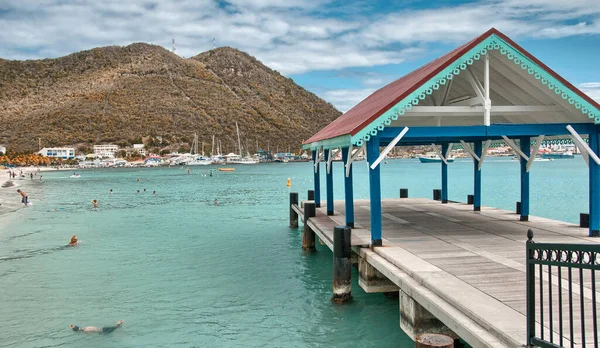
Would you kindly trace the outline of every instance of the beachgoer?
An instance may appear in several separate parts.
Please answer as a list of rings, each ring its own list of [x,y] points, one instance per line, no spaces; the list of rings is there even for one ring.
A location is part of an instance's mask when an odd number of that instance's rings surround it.
[[[214,205],[218,205],[218,201],[216,198],[214,201]]]
[[[187,170],[187,174],[191,174],[189,167]]]
[[[24,203],[27,207],[28,201],[28,197],[25,192],[21,191],[23,190],[18,189],[17,191],[22,197],[22,203]]]
[[[42,177],[44,176],[40,175],[40,181],[42,181]]]
[[[141,181],[139,180],[141,179],[137,178],[137,182]]]
[[[70,327],[73,331],[79,332],[92,333],[109,333],[113,331],[122,325],[123,321],[124,320],[119,320],[114,326],[104,327],[101,328],[93,326],[81,327],[71,324]]]
[[[113,192],[112,188],[111,190],[110,188],[110,194],[114,193]]]
[[[213,175],[213,171],[211,169],[210,173],[210,177],[214,176]]]
[[[78,245],[78,239],[76,235],[74,235],[71,237],[70,244],[69,242],[68,246],[74,246]]]
[[[137,194],[141,193],[140,192],[139,188],[137,191]]]
[[[156,194],[156,191],[153,191],[153,194]]]
[[[98,208],[98,201],[95,199],[93,199],[92,202],[94,208]]]
[[[30,180],[33,180],[33,173],[30,173]]]
[[[143,192],[146,192],[146,188],[145,189],[144,187]]]

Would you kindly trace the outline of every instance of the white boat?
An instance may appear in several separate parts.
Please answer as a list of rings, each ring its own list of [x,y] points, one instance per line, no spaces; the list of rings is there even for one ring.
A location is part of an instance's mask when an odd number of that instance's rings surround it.
[[[225,156],[227,165],[228,164],[258,164],[259,160],[251,157],[249,154],[243,157],[241,155],[233,154],[235,153],[231,153]],[[239,134],[239,129],[236,121],[236,128],[238,140],[238,147],[240,151],[240,154],[243,153]]]
[[[80,178],[81,176],[81,175],[77,173],[72,173],[74,174],[68,177],[71,178]]]
[[[420,161],[422,163],[441,163],[442,161],[440,157],[437,154],[429,153],[425,155],[417,155],[417,157]],[[445,160],[449,163],[454,162],[454,157],[450,157]]]

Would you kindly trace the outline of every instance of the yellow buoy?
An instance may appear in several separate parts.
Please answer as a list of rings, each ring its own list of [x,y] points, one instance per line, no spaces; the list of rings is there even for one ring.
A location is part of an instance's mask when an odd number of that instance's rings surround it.
[[[287,187],[291,187],[291,180],[289,177],[287,180]]]

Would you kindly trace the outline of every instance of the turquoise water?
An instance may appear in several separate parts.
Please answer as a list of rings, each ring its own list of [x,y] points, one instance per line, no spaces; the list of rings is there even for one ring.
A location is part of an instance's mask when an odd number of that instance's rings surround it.
[[[237,167],[233,173],[217,172],[211,178],[205,168],[193,168],[190,176],[181,168],[125,169],[82,171],[81,179],[68,179],[69,172],[45,172],[43,181],[20,181],[34,205],[0,217],[0,347],[39,347],[72,346],[102,347],[277,346],[409,347],[414,345],[399,328],[398,301],[376,294],[365,294],[353,280],[353,303],[337,305],[331,303],[331,251],[319,244],[317,253],[305,254],[301,251],[301,232],[288,227],[288,177],[292,179],[292,189],[305,199],[307,190],[312,188],[312,172],[310,163],[289,163]],[[579,212],[587,211],[587,170],[584,161],[576,159],[535,163],[531,173],[532,214],[576,222]],[[431,197],[431,189],[440,187],[439,165],[421,164],[413,160],[392,160],[382,166],[382,197],[397,197],[399,187],[408,187],[410,196]],[[486,159],[483,177],[483,204],[512,210],[519,195],[518,165],[513,160]],[[450,199],[464,201],[472,186],[472,163],[461,159],[450,166]],[[108,335],[86,335],[68,330],[68,324],[106,326],[120,320],[125,319],[124,327]],[[367,166],[363,161],[355,166],[355,198],[368,198]],[[342,199],[343,186],[341,163],[334,163],[335,198]],[[82,244],[72,248],[63,247],[75,233]],[[90,199],[99,199],[99,208],[93,210]]]

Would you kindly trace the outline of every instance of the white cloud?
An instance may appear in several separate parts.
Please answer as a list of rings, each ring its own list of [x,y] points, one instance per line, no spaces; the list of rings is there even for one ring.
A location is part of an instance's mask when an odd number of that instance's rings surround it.
[[[377,89],[368,88],[366,89],[353,90],[351,89],[336,89],[328,90],[320,94],[321,97],[331,103],[339,110],[343,112],[347,111],[374,92]]]
[[[600,103],[600,82],[586,82],[588,83],[583,83],[578,86],[579,89],[597,102]]]

